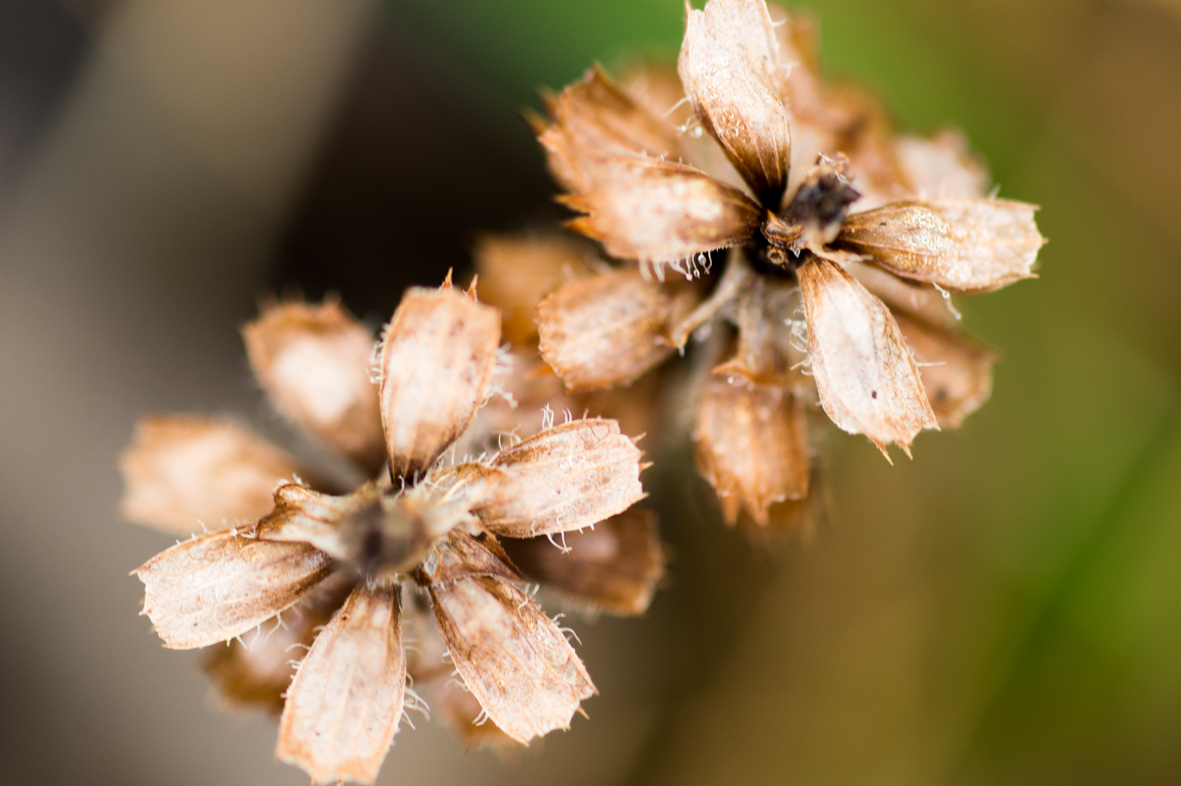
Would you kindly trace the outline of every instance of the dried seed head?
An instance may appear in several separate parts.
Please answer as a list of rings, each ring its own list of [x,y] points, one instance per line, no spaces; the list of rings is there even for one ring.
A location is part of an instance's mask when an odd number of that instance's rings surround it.
[[[368,371],[374,340],[370,331],[356,321],[333,299],[318,305],[288,303],[267,307],[260,316],[243,327],[242,331],[251,365],[257,378],[278,410],[286,417],[369,471],[375,471],[385,459],[376,388],[369,380]]]
[[[200,530],[203,522],[215,528],[237,521],[253,521],[270,510],[273,488],[283,479],[302,473],[295,459],[240,426],[224,420],[194,416],[162,416],[144,416],[137,425],[133,442],[120,457],[120,468],[125,484],[120,506],[122,515],[132,521],[184,536]]]
[[[425,471],[468,426],[489,392],[500,336],[500,317],[496,311],[449,287],[436,290],[414,288],[407,291],[387,328],[381,346],[381,412],[392,476],[412,477]]]
[[[590,190],[603,176],[610,177],[610,170],[602,168],[604,159],[618,155],[645,155],[654,158],[679,159],[681,150],[674,128],[658,116],[653,115],[616,86],[599,67],[595,66],[579,81],[565,88],[548,106],[553,121],[540,132],[539,140],[546,151],[550,169],[557,181],[570,191],[580,192]]]
[[[694,438],[699,472],[716,488],[726,522],[733,525],[744,508],[757,523],[766,524],[768,505],[787,499],[801,499],[807,495],[809,476],[807,426],[802,402],[784,388],[752,384],[741,378],[732,380],[714,373],[706,382],[698,408]]]
[[[919,371],[898,327],[886,306],[840,267],[826,260],[813,258],[797,270],[806,313],[809,357],[821,404],[834,423],[846,432],[866,434],[886,455],[885,447],[892,441],[908,452],[908,445],[922,428],[939,428],[920,382]]]
[[[582,700],[596,692],[588,673],[560,630],[525,594],[510,583],[494,577],[476,577],[428,586],[439,629],[459,674],[495,724],[511,738],[523,744],[556,729],[566,729]]]
[[[475,249],[478,294],[481,300],[501,310],[504,339],[518,345],[534,345],[537,339],[536,306],[546,296],[565,283],[591,275],[590,261],[594,258],[583,245],[558,235],[510,237],[489,235],[481,238]]]
[[[685,164],[634,156],[605,159],[603,163],[604,174],[590,190],[558,200],[577,211],[588,214],[570,221],[570,227],[602,243],[611,256],[650,263],[679,263],[711,251],[744,243],[751,238],[761,222],[763,211],[746,195]]]
[[[414,661],[414,676],[446,697],[445,707],[468,737],[512,747],[555,728],[564,728],[593,685],[560,629],[511,583],[524,580],[493,533],[527,536],[591,527],[642,498],[640,452],[612,420],[573,420],[478,460],[450,466],[439,458],[471,422],[488,395],[499,354],[499,314],[446,284],[441,290],[411,290],[404,298],[382,340],[380,407],[393,475],[372,480],[350,494],[334,496],[291,481],[275,489],[273,509],[240,532],[232,529],[194,538],[162,553],[136,571],[145,585],[145,611],[168,647],[191,648],[228,640],[258,627],[253,649],[231,647],[208,658],[205,667],[231,702],[276,708],[290,672],[288,648],[312,645],[286,694],[277,757],[303,767],[316,780],[374,781],[401,718],[408,667],[403,649],[399,599],[407,591],[416,636],[429,598],[436,611],[434,665],[422,651]],[[205,469],[222,456],[267,478],[267,450],[252,450],[249,436],[216,424],[175,440],[143,437],[124,461],[132,480],[142,486],[163,473],[156,486],[185,489],[185,469]],[[573,582],[618,608],[646,606],[653,579],[639,567],[643,552],[628,540],[613,574]],[[167,459],[213,434],[223,439],[196,459]],[[452,690],[451,667],[440,662],[445,651],[473,692],[463,700]],[[289,611],[288,625],[262,634],[261,623]],[[476,727],[481,704],[498,726]],[[318,626],[336,607],[338,612],[317,636]]]
[[[994,354],[976,343],[962,336],[929,327],[901,317],[896,321],[919,366],[923,385],[934,414],[942,428],[957,428],[967,416],[984,404],[991,394]]]
[[[591,529],[566,534],[563,539],[564,548],[557,548],[548,537],[504,541],[505,551],[528,578],[542,582],[546,589],[574,607],[620,615],[639,615],[648,609],[657,583],[664,574],[664,556],[657,533],[655,514],[650,511],[633,508],[600,523]]]
[[[728,157],[764,206],[773,211],[779,207],[787,182],[790,157],[790,134],[787,114],[782,98],[785,69],[780,60],[778,44],[764,0],[710,0],[702,11],[687,9],[686,31],[677,67],[685,90],[704,128],[722,145]]]
[[[300,766],[311,775],[313,783],[348,779],[366,784],[374,783],[402,716],[406,681],[406,663],[400,625],[398,590],[391,586],[370,586],[362,581],[319,636],[301,664],[289,690],[280,724],[276,758]]]
[[[639,479],[641,453],[629,438],[621,434],[616,421],[597,419],[573,420],[542,432],[500,452],[488,464],[499,471],[483,496],[472,509],[485,529],[497,535],[513,538],[522,538],[582,529],[623,511],[645,496]]]
[[[695,291],[687,287],[675,287],[644,279],[635,269],[617,271],[565,284],[538,305],[537,311],[541,354],[563,379],[568,390],[587,390],[628,384],[671,355],[674,350],[665,339],[669,326],[692,307],[697,298]]]
[[[1018,280],[1033,277],[1032,268],[1044,239],[1038,231],[1033,216],[1036,206],[1010,200],[979,198],[947,198],[893,203],[878,209],[849,216],[837,240],[840,245],[870,255],[886,268],[899,275],[959,290],[984,291],[996,289]]]
[[[134,573],[145,583],[144,613],[150,618],[166,647],[174,649],[191,649],[232,639],[294,605],[333,569],[332,560],[327,554],[305,543],[288,543],[259,540],[239,534],[234,530],[223,530],[179,543],[146,563]]]

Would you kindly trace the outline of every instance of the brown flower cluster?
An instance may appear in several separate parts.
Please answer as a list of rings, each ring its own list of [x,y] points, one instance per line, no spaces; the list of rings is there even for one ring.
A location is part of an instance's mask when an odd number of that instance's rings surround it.
[[[569,226],[600,244],[617,264],[557,281],[537,308],[541,354],[572,392],[628,386],[693,342],[707,372],[696,381],[695,441],[699,470],[715,487],[727,522],[765,525],[774,518],[773,504],[788,509],[808,498],[814,476],[811,417],[816,404],[845,432],[864,434],[884,453],[891,442],[906,451],[920,430],[956,426],[990,396],[993,354],[961,334],[950,294],[987,292],[1031,276],[1042,238],[1033,220],[1035,206],[985,195],[986,176],[954,132],[927,139],[894,134],[879,104],[851,86],[827,81],[819,76],[814,29],[807,19],[769,12],[763,0],[710,0],[701,11],[689,8],[677,72],[641,67],[616,84],[598,67],[547,101],[548,118],[531,117],[554,177],[568,193],[559,200],[580,214]],[[688,281],[665,279],[669,267]]]
[[[485,407],[504,373],[500,313],[447,284],[438,290],[410,289],[379,342],[335,302],[276,304],[243,329],[253,371],[279,412],[374,478],[347,494],[306,472],[297,460],[238,425],[210,418],[163,416],[144,419],[121,463],[127,486],[122,508],[129,519],[181,534],[217,521],[221,527],[180,542],[134,571],[145,585],[144,611],[169,649],[215,646],[204,664],[228,703],[281,709],[277,757],[304,768],[315,780],[373,782],[407,708],[425,708],[424,699],[470,743],[519,744],[566,726],[595,686],[562,631],[522,587],[527,580],[547,585],[580,605],[624,615],[644,611],[664,565],[652,518],[626,509],[642,498],[640,452],[612,419],[570,418],[555,427],[551,414],[537,433],[525,439],[499,434],[499,449],[456,461],[462,448],[495,440],[507,408]],[[570,539],[563,550],[553,547],[552,538]]]

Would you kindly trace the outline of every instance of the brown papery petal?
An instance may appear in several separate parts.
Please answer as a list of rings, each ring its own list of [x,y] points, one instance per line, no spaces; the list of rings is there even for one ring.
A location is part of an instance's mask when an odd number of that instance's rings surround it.
[[[132,521],[178,534],[188,534],[200,530],[203,522],[215,528],[234,521],[253,521],[270,511],[273,488],[283,479],[292,479],[300,470],[294,458],[241,427],[227,421],[197,416],[148,416],[138,422],[133,442],[119,458],[125,486],[120,506],[122,515]]]
[[[1016,201],[996,199],[947,198],[898,202],[847,218],[838,239],[839,244],[872,256],[882,265],[899,275],[959,290],[992,290],[1021,279],[1033,277],[1032,268],[1044,240],[1033,221],[1036,206]]]
[[[836,264],[816,258],[797,269],[806,313],[810,365],[824,410],[838,427],[848,432],[866,434],[883,452],[892,441],[909,453],[908,446],[920,429],[939,427],[924,392],[916,364],[895,321],[885,305]]]
[[[597,162],[607,156],[637,154],[660,158],[678,159],[681,153],[675,129],[667,122],[649,112],[616,86],[598,66],[594,66],[578,81],[564,89],[549,105],[552,122],[538,137],[546,151],[551,171],[560,184],[570,191],[579,192],[592,188],[602,171]]]
[[[770,504],[787,499],[800,499],[807,495],[809,476],[807,429],[803,403],[784,388],[751,384],[743,378],[713,374],[706,382],[698,408],[694,436],[699,471],[716,488],[726,522],[733,525],[744,508],[759,523],[767,522],[767,509]]]
[[[818,25],[816,19],[804,10],[797,10],[790,13],[779,4],[769,3],[768,8],[779,48],[780,59],[787,70],[787,75],[781,84],[784,100],[791,114],[818,112],[823,99],[820,69]]]
[[[786,71],[781,63],[777,39],[764,0],[710,0],[702,11],[687,9],[686,31],[677,66],[682,82],[703,127],[721,143],[731,161],[766,208],[777,211],[787,182],[790,156],[790,135],[788,115],[781,98]]]
[[[406,678],[406,662],[399,620],[399,602],[395,586],[369,587],[362,581],[318,638],[301,665],[289,690],[280,725],[276,756],[282,761],[302,767],[316,783],[345,779],[367,784],[373,783],[396,733],[402,715]]]
[[[895,313],[900,312],[933,326],[947,330],[957,330],[959,319],[951,303],[950,292],[946,296],[932,285],[912,282],[898,277],[875,265],[856,261],[847,261],[841,266],[872,294],[882,300]]]
[[[283,696],[290,685],[296,666],[292,659],[300,654],[297,650],[310,648],[321,626],[325,625],[347,597],[356,583],[355,573],[338,571],[322,581],[296,605],[276,618],[273,626],[267,625],[248,633],[226,646],[213,646],[204,651],[201,667],[216,687],[222,703],[230,708],[254,708],[277,714],[283,710]]]
[[[513,566],[498,540],[492,535],[482,532],[477,536],[454,530],[438,543],[422,562],[419,570],[428,583],[443,583],[466,577],[486,575],[495,576],[513,581],[521,581],[522,577]]]
[[[583,665],[559,628],[520,590],[508,582],[492,577],[477,577],[429,587],[439,629],[461,677],[493,722],[512,738],[524,744],[555,729],[566,729],[582,700],[597,692]]]
[[[475,250],[478,295],[482,301],[501,310],[504,339],[523,346],[535,344],[537,337],[536,306],[545,296],[567,282],[590,275],[592,271],[588,263],[593,258],[584,244],[559,236],[485,236],[478,241]]]
[[[814,469],[810,480],[808,496],[799,500],[787,500],[773,504],[766,510],[766,522],[757,522],[747,513],[740,514],[735,529],[751,543],[764,548],[775,548],[791,542],[807,541],[813,537],[827,515],[828,503],[823,472]]]
[[[589,529],[565,534],[563,541],[567,550],[559,549],[549,538],[507,539],[502,543],[515,564],[529,577],[574,605],[618,615],[638,615],[647,610],[657,583],[664,574],[664,555],[657,532],[656,515],[651,511],[632,508]]]
[[[135,574],[145,583],[144,614],[148,615],[167,648],[190,649],[225,641],[247,631],[295,604],[332,570],[332,557],[307,544],[264,541],[242,536],[231,530],[223,530],[180,543],[157,556],[138,569]]]
[[[904,318],[898,318],[898,325],[919,366],[921,377],[928,399],[941,427],[957,428],[967,416],[984,404],[992,393],[992,366],[996,359],[993,353],[976,343],[962,336],[934,329]]]
[[[414,689],[429,702],[432,719],[439,718],[469,748],[491,747],[501,753],[520,748],[519,744],[503,733],[484,713],[478,701],[455,672],[431,608],[428,591],[405,583],[402,589],[402,623],[404,639],[414,644],[407,649],[407,667]]]
[[[502,753],[509,753],[520,748],[520,744],[508,736],[491,720],[486,717],[478,699],[464,686],[459,678],[448,676],[433,680],[425,686],[431,709],[469,750],[489,748]]]
[[[666,330],[679,313],[688,309],[696,298],[691,291],[678,292],[665,285],[645,279],[634,268],[567,283],[541,302],[537,309],[541,354],[563,380],[568,390],[588,390],[628,384],[670,356],[674,350],[665,339]]]
[[[447,286],[438,290],[411,288],[406,292],[383,337],[381,356],[381,413],[393,477],[408,477],[426,470],[466,428],[489,392],[500,336],[500,318],[498,312]]]
[[[676,129],[682,153],[682,161],[698,168],[720,182],[745,190],[745,182],[726,156],[725,152],[709,134],[705,134],[697,122],[693,108],[686,99],[675,65],[653,62],[632,65],[622,74],[621,86],[633,100]]]
[[[251,365],[257,378],[282,414],[369,471],[375,471],[385,459],[379,412],[377,389],[369,379],[369,366],[374,344],[374,336],[333,300],[321,304],[289,303],[267,308],[259,317],[243,327],[242,331]]]
[[[472,508],[486,529],[498,535],[520,538],[582,529],[623,511],[645,496],[639,478],[641,453],[630,438],[621,434],[615,420],[583,419],[553,427],[500,452],[488,463],[504,473],[486,497]]]
[[[983,163],[972,154],[962,133],[954,130],[945,130],[930,138],[903,136],[895,140],[896,157],[912,192],[918,197],[984,197],[988,191],[989,177]]]
[[[761,222],[762,211],[748,196],[688,165],[642,157],[617,157],[604,160],[604,174],[589,191],[559,200],[576,211],[589,214],[570,221],[570,227],[602,243],[611,256],[649,263],[680,263],[711,251],[744,243],[751,238]]]

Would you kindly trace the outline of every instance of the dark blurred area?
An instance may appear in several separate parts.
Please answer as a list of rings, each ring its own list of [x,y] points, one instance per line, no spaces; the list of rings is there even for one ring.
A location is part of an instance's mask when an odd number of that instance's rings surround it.
[[[1042,204],[1042,278],[963,304],[968,328],[1001,350],[992,401],[959,431],[920,437],[911,460],[889,467],[865,440],[832,433],[827,442],[831,515],[812,541],[765,552],[718,525],[705,495],[683,493],[690,466],[684,444],[655,457],[664,471],[651,486],[673,554],[670,579],[646,619],[577,622],[582,654],[601,691],[568,733],[552,735],[510,761],[464,750],[435,722],[401,729],[380,782],[522,784],[1170,784],[1181,782],[1181,194],[1181,4],[1167,0],[817,0],[825,67],[866,82],[888,100],[905,130],[960,126],[989,165],[1001,195]],[[677,0],[286,1],[0,0],[0,596],[0,783],[307,783],[302,772],[273,762],[274,721],[218,711],[192,654],[165,651],[138,612],[143,588],[126,573],[169,544],[166,536],[119,521],[116,460],[139,414],[152,411],[236,412],[296,451],[310,447],[281,427],[251,381],[236,329],[275,291],[338,292],[354,312],[378,325],[410,284],[437,285],[449,268],[463,270],[479,233],[539,226],[562,216],[520,111],[542,86],[561,87],[596,59],[609,67],[623,56],[676,56],[684,9]]]

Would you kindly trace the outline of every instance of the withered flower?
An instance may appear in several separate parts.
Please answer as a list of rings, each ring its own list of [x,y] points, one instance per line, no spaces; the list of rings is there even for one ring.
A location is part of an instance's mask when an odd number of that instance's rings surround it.
[[[173,532],[190,531],[199,521],[223,527],[180,542],[134,571],[145,584],[144,611],[169,649],[215,646],[205,667],[230,703],[282,709],[276,756],[305,769],[315,781],[374,781],[406,709],[424,705],[406,677],[469,742],[516,745],[568,725],[595,686],[562,631],[520,586],[528,577],[551,584],[564,595],[605,610],[635,614],[645,609],[663,564],[650,521],[621,526],[628,508],[642,498],[640,452],[612,419],[571,418],[472,459],[455,460],[454,448],[494,391],[501,361],[499,312],[447,284],[438,290],[408,290],[374,352],[377,386],[368,379],[373,337],[333,301],[316,307],[298,303],[273,306],[243,330],[254,373],[280,412],[376,477],[348,495],[299,479],[299,462],[238,426],[210,419],[157,417],[144,420],[121,465],[128,485],[123,508],[129,518]],[[307,649],[291,678],[291,650]],[[568,537],[567,555],[545,540]]]
[[[824,81],[818,71],[814,25],[807,19],[769,11],[763,0],[709,0],[702,11],[689,8],[676,76],[657,68],[639,68],[617,85],[600,67],[547,101],[548,118],[531,117],[554,177],[568,193],[559,200],[580,214],[569,224],[626,266],[563,283],[537,307],[541,353],[572,391],[624,386],[696,340],[711,369],[698,383],[694,437],[700,471],[717,490],[726,520],[733,525],[743,516],[766,525],[773,505],[806,499],[812,474],[809,411],[816,404],[845,432],[864,434],[886,455],[891,442],[906,452],[920,430],[956,426],[988,398],[993,355],[961,335],[950,294],[987,292],[1031,276],[1043,239],[1034,223],[1035,206],[985,195],[986,177],[958,135],[949,131],[930,139],[894,135],[880,105],[853,86]],[[706,285],[685,288],[664,279],[668,268]]]

